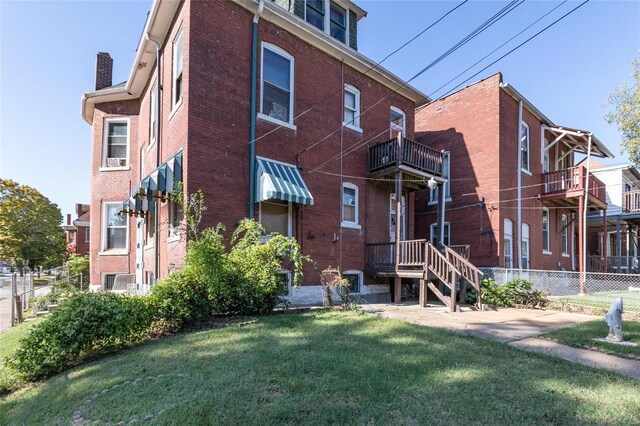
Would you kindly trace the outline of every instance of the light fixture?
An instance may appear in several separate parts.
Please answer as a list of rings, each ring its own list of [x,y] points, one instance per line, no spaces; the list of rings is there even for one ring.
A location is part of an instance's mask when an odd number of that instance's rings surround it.
[[[438,184],[436,180],[435,180],[433,176],[428,180],[427,184],[428,186],[431,190],[435,190]]]

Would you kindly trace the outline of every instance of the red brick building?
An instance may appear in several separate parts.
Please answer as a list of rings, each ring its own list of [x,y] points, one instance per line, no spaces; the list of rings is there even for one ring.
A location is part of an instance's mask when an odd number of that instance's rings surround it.
[[[357,52],[357,29],[367,13],[349,0],[172,2],[155,0],[145,26],[128,81],[112,86],[112,61],[107,53],[98,54],[95,91],[84,94],[81,115],[93,127],[91,201],[91,284],[93,289],[111,289],[116,275],[126,275],[142,289],[182,265],[186,247],[181,207],[168,200],[176,181],[181,181],[185,194],[203,190],[207,209],[202,225],[224,224],[230,231],[242,217],[254,216],[269,230],[293,236],[321,268],[339,267],[360,294],[389,294],[388,278],[366,274],[365,257],[366,243],[388,243],[396,239],[395,219],[399,211],[403,222],[399,233],[402,240],[415,235],[414,190],[426,187],[427,178],[441,184],[442,154],[414,143],[414,109],[428,101],[426,96]],[[304,286],[289,293],[296,302],[319,302],[319,278],[311,268],[305,271]],[[395,203],[396,175],[417,177],[401,185],[403,203]],[[395,138],[399,131],[406,137],[400,144]],[[254,140],[255,162],[250,147]]]
[[[465,244],[470,246],[470,259],[475,265],[548,270],[580,270],[580,251],[582,236],[584,190],[589,174],[588,210],[606,210],[607,205],[604,185],[581,164],[576,164],[575,155],[587,155],[590,140],[592,156],[614,157],[592,133],[556,125],[515,89],[502,81],[502,74],[496,74],[418,109],[416,113],[416,138],[421,143],[447,151],[444,172],[449,179],[449,186],[446,190],[445,244]],[[435,197],[428,191],[421,191],[416,198],[416,220],[419,237],[428,238],[436,217]]]
[[[76,204],[76,219],[71,222],[71,214],[67,214],[66,224],[62,226],[66,236],[67,247],[74,252],[82,256],[89,254],[90,230],[90,206],[86,204]]]

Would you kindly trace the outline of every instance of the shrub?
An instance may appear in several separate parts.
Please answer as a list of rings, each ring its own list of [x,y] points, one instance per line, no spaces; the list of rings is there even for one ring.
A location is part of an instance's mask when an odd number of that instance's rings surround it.
[[[481,280],[482,298],[483,303],[490,305],[506,307],[524,306],[525,307],[544,307],[549,303],[545,293],[540,291],[532,290],[533,283],[521,278],[514,279],[502,285],[497,283],[491,278]]]
[[[154,316],[153,311],[146,298],[108,293],[80,293],[70,298],[42,322],[34,327],[28,336],[20,341],[20,345],[16,352],[8,361],[9,366],[16,369],[21,377],[30,380],[56,373],[68,367],[79,363],[87,357],[105,352],[144,339],[150,330]]]

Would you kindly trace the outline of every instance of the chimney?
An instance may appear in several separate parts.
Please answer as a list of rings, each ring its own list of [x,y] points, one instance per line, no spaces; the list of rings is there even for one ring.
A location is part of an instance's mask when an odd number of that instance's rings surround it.
[[[107,52],[100,52],[97,54],[96,65],[95,86],[95,90],[99,90],[112,85],[112,78],[113,60]]]
[[[67,214],[67,225],[71,225],[71,214]]]

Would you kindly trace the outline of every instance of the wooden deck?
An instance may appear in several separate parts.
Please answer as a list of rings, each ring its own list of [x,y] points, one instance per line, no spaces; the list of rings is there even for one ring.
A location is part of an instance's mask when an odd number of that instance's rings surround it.
[[[585,166],[581,165],[579,166],[542,174],[542,188],[540,196],[541,201],[556,201],[565,204],[574,205],[578,203],[577,199],[584,195],[587,174]],[[589,203],[597,206],[601,208],[606,208],[607,204],[606,199],[606,185],[599,179],[589,172],[589,184],[588,193]]]

